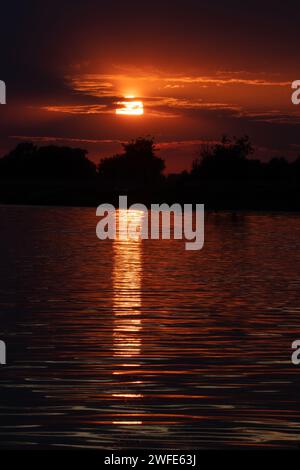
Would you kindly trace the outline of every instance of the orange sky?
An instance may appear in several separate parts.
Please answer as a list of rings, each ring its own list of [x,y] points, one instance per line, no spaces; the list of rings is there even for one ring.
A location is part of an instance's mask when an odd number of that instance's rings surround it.
[[[2,154],[21,140],[81,146],[89,150],[90,157],[96,161],[119,150],[121,142],[140,136],[152,135],[160,146],[160,156],[166,157],[167,171],[177,171],[189,167],[202,141],[216,141],[223,133],[239,135],[246,133],[250,135],[261,159],[276,154],[284,154],[293,159],[300,147],[300,108],[291,104],[291,82],[298,79],[297,54],[298,25],[293,10],[296,2],[267,2],[247,1],[242,5],[234,0],[228,1],[226,9],[222,2],[174,1],[171,8],[154,1],[151,5],[129,2],[112,1],[110,5],[102,5],[93,1],[53,2],[51,7],[28,2],[26,7],[14,9],[14,0],[6,8],[7,20],[1,33],[6,38],[8,32],[15,37],[14,45],[6,42],[2,56],[3,74],[0,78],[7,82],[8,104],[0,107],[1,124],[0,149]],[[116,106],[129,94],[144,104],[144,114],[136,116],[115,115]]]

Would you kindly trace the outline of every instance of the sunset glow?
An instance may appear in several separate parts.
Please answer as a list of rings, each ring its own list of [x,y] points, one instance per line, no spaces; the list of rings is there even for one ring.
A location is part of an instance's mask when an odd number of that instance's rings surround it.
[[[136,101],[131,99],[135,97],[126,98],[131,100],[129,101],[122,101],[117,103],[118,105],[123,107],[121,107],[116,109],[116,114],[121,115],[136,115],[134,116],[143,115],[144,113],[143,102],[141,101]]]

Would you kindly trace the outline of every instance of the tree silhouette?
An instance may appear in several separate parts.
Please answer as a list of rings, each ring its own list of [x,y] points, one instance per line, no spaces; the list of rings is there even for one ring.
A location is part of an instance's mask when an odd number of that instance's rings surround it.
[[[250,170],[248,163],[247,157],[251,155],[254,151],[253,147],[248,136],[246,136],[239,138],[234,137],[232,140],[226,136],[223,136],[221,143],[210,145],[202,146],[199,157],[193,161],[191,175],[196,176],[219,179],[229,178],[246,177],[247,175],[247,170]]]
[[[292,177],[298,181],[299,183],[300,179],[300,154],[295,161],[290,165],[291,167],[291,169]]]
[[[52,145],[37,148],[32,142],[18,144],[16,148],[0,160],[0,176],[29,180],[34,179],[46,180],[49,179],[61,179],[65,180],[76,179],[87,179],[96,177],[96,167],[86,156],[87,151],[79,148],[60,147]]]
[[[281,179],[286,178],[289,176],[290,172],[290,165],[288,161],[283,157],[275,157],[270,160],[266,166],[266,177],[270,179],[274,179],[278,180]]]
[[[137,187],[148,186],[158,182],[162,179],[162,173],[165,167],[164,160],[155,155],[156,149],[153,139],[149,138],[139,138],[123,145],[124,152],[109,158],[102,159],[98,167],[99,176],[102,181],[108,182],[115,187]]]

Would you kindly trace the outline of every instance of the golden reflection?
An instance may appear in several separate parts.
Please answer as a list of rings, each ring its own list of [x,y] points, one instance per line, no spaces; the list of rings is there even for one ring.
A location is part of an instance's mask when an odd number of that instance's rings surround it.
[[[141,259],[141,239],[137,230],[136,235],[132,237],[132,232],[128,236],[128,228],[134,226],[141,227],[144,215],[143,211],[125,210],[119,210],[117,218],[118,229],[117,231],[118,237],[114,242],[114,253],[113,286],[114,292],[113,301],[114,323],[113,341],[114,355],[121,358],[134,358],[139,356],[141,351],[141,338],[140,334],[142,327],[140,316],[141,300],[141,276],[142,272]],[[136,366],[139,364],[130,364],[130,366]]]
[[[117,425],[139,425],[143,424],[142,421],[113,421],[112,424]]]
[[[134,380],[128,383],[128,390],[123,390],[122,379],[122,371],[138,374],[140,365],[138,359],[141,354],[141,339],[142,321],[140,317],[141,305],[141,288],[142,264],[141,257],[142,251],[140,234],[139,233],[143,222],[144,212],[131,210],[119,210],[116,218],[118,238],[114,242],[113,293],[113,310],[114,316],[113,339],[113,353],[115,357],[124,360],[119,364],[120,370],[115,370],[112,375],[120,377],[120,391],[113,393],[111,397],[127,400],[134,400],[143,398],[143,394],[135,390],[136,385],[143,382],[139,380]],[[136,420],[136,416],[129,412],[123,420],[116,420],[111,423],[115,425],[143,425],[142,421]]]
[[[113,397],[124,398],[142,398],[143,396],[143,394],[139,393],[141,394],[133,393],[116,393],[112,394]]]

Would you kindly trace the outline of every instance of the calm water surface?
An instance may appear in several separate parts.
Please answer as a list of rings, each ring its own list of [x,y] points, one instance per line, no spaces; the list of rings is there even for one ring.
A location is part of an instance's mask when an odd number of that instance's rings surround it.
[[[7,366],[0,366],[0,447],[77,447],[118,449],[135,448],[192,449],[234,447],[298,447],[300,442],[300,368],[291,364],[291,342],[300,338],[300,215],[206,214],[205,245],[200,252],[185,251],[183,241],[138,241],[122,239],[115,241],[99,241],[94,233],[97,221],[94,208],[0,207],[0,338],[7,343]]]

